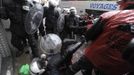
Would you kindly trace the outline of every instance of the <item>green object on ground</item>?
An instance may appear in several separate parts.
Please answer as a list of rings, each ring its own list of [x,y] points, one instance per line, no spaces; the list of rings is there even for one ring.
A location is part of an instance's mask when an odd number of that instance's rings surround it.
[[[22,75],[30,75],[29,72],[29,65],[27,64],[23,65],[22,65],[19,71],[19,74]]]

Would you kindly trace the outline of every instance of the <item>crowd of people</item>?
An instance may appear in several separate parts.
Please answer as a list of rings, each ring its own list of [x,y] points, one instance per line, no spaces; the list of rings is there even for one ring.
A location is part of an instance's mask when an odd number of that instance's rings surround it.
[[[59,6],[60,0],[49,0],[49,6],[47,7],[43,7],[43,12],[34,14],[31,16],[33,21],[30,20],[32,23],[30,27],[31,31],[35,31],[31,33],[26,30],[29,26],[25,26],[27,25],[25,21],[26,17],[30,11],[30,8],[33,8],[35,4],[39,7],[38,2],[31,0],[32,1],[24,0],[2,0],[3,4],[2,3],[2,8],[0,8],[0,18],[5,19],[10,19],[11,24],[10,25],[10,30],[12,35],[11,40],[12,45],[18,49],[19,50],[15,52],[17,57],[21,55],[24,51],[24,48],[28,45],[31,47],[33,58],[38,57],[39,57],[39,51],[37,46],[38,34],[37,35],[38,29],[42,37],[46,34],[53,33],[59,35],[63,41],[66,38],[72,38],[72,32],[76,33],[80,33],[76,30],[82,31],[82,29],[77,29],[81,26],[84,27],[82,34],[83,35],[84,35],[87,42],[91,41],[91,45],[87,46],[84,54],[80,59],[80,60],[75,63],[70,65],[70,67],[66,70],[65,75],[73,75],[79,71],[80,70],[84,70],[83,74],[88,75],[92,75],[92,71],[93,69],[97,69],[102,75],[121,75],[125,74],[130,75],[134,75],[134,50],[133,52],[134,44],[133,38],[134,36],[134,5],[134,0],[120,0],[117,2],[120,7],[120,10],[115,11],[107,12],[101,15],[100,16],[96,21],[97,22],[92,22],[94,21],[91,16],[87,16],[83,18],[77,15],[77,11],[75,7],[70,7],[70,9],[61,11],[61,9]],[[58,63],[62,61],[56,60],[58,61],[53,61],[54,63],[48,65],[52,66],[52,75],[59,75],[57,68],[59,65]],[[54,57],[53,60],[55,60],[59,57]],[[45,18],[45,23],[43,23],[43,18]],[[37,8],[37,10],[41,11],[42,9]],[[36,21],[40,21],[39,25],[35,25],[39,23]],[[31,26],[34,25],[36,26]]]
[[[107,12],[101,15],[100,16],[98,20],[94,24],[86,33],[85,36],[87,41],[91,41],[91,43],[88,47],[87,45],[84,55],[75,63],[70,65],[68,69],[66,71],[64,75],[73,75],[79,71],[84,69],[84,73],[82,74],[88,75],[92,75],[92,70],[95,69],[95,71],[99,72],[99,75],[133,75],[134,73],[134,64],[133,59],[134,61],[133,50],[134,46],[133,41],[133,36],[134,38],[133,32],[134,16],[133,18],[134,13],[132,12],[134,12],[133,7],[134,9],[134,1],[132,0],[120,0],[117,2],[120,8],[120,10],[115,11]],[[61,57],[60,61],[56,61],[52,64],[49,65],[52,65],[52,75],[59,75],[59,70],[56,68],[58,68],[60,64],[57,64],[61,62],[62,58]],[[57,57],[54,57],[52,58],[56,60]],[[60,58],[59,56],[58,58]]]

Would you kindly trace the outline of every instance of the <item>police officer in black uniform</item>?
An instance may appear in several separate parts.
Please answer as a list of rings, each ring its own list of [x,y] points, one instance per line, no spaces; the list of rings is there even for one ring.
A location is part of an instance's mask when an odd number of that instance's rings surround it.
[[[26,0],[3,0],[1,1],[2,3],[2,7],[1,9],[3,13],[0,13],[1,14],[0,18],[7,19],[9,18],[10,20],[10,30],[12,35],[11,40],[12,45],[18,49],[17,53],[16,51],[16,56],[20,56],[23,52],[24,47],[27,45],[27,41],[25,40],[28,40],[29,46],[30,44],[32,50],[33,58],[38,56],[37,40],[35,37],[35,33],[31,34],[28,34],[26,31],[25,26],[24,22],[25,23],[26,16],[29,10],[30,10],[30,6],[32,6],[32,4],[37,3],[33,1],[29,2]],[[43,26],[40,26],[40,31],[42,34],[43,35],[44,35]],[[4,16],[3,14],[4,12]]]
[[[46,30],[47,35],[49,33],[53,33],[58,34],[57,31],[58,27],[57,29],[58,25],[57,27],[58,23],[57,24],[58,20],[58,19],[60,15],[61,11],[60,11],[58,6],[60,1],[61,0],[49,0],[49,6],[48,7],[44,7],[44,17],[46,18],[45,22]]]
[[[64,29],[65,31],[64,31],[65,33],[63,33],[64,34],[64,38],[69,36],[70,37],[72,38],[72,36],[70,36],[72,34],[72,32],[76,32],[76,30],[75,27],[78,27],[79,26],[79,17],[76,15],[77,11],[75,7],[70,7],[70,14],[65,16],[65,25],[64,25]],[[68,34],[68,36],[65,36],[66,34]]]

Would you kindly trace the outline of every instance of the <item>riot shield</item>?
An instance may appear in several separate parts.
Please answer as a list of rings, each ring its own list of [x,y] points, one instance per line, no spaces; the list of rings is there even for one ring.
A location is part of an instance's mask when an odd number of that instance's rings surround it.
[[[39,26],[40,26],[41,22],[43,19],[43,11],[44,13],[43,6],[41,4],[37,3],[36,3],[31,7],[30,8],[30,9],[27,14],[25,20],[25,24],[24,22],[25,26],[25,29],[28,34],[33,34],[37,31]]]

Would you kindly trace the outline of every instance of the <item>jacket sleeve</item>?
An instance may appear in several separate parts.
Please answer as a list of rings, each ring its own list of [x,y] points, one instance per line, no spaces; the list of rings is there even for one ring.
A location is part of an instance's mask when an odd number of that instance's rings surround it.
[[[95,25],[91,26],[93,27],[89,29],[85,34],[86,41],[91,41],[89,40],[93,41],[101,34],[103,30],[104,24],[101,20],[101,18],[99,18],[98,21],[95,21],[97,22],[93,24]]]
[[[39,31],[42,36],[46,35],[45,34],[45,32],[43,24],[43,20],[42,19],[41,25],[39,27]]]
[[[58,19],[57,22],[57,30],[60,34],[61,33],[64,27],[65,21],[64,16],[65,15],[61,14]]]
[[[2,3],[0,3],[0,18],[3,19],[8,19],[8,14],[7,9],[9,8],[6,8],[6,7],[10,1],[11,0],[1,0]]]
[[[45,34],[45,28],[44,30],[45,27],[43,25],[43,19],[46,17],[47,13],[48,7],[44,7],[44,9],[43,18],[39,27],[39,31],[43,37]]]

